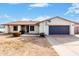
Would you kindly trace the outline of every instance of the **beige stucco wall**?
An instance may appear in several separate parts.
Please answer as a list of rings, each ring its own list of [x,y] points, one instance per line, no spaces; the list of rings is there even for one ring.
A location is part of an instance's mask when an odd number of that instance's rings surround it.
[[[49,23],[49,21],[47,21],[40,23],[39,29],[39,33],[43,32],[47,35],[49,35],[49,26],[52,25],[52,26],[55,25],[69,25],[70,27],[70,35],[74,35],[74,23],[64,20],[57,18],[52,19]]]
[[[5,33],[15,32],[19,32],[21,28],[22,27],[18,26],[18,30],[17,31],[13,31],[13,26],[9,25],[11,26],[5,26]]]
[[[9,30],[7,25],[6,27],[5,25],[5,28],[4,33],[8,33],[8,29]]]
[[[39,33],[45,32],[44,31],[44,22],[43,22],[39,24]]]
[[[13,32],[13,26],[5,26],[5,31],[3,32],[8,33]]]

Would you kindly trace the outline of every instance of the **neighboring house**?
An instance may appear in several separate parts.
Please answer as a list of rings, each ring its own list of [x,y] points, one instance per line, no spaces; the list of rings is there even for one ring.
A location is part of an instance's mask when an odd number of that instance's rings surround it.
[[[43,21],[19,21],[11,22],[3,25],[5,25],[5,33],[16,32],[20,32],[18,31],[24,30],[26,34],[27,33],[32,33],[36,34],[41,33],[45,33],[47,35],[62,34],[66,35],[64,34],[69,35],[74,35],[74,27],[76,23],[77,25],[77,23],[63,18],[59,17],[52,17],[54,18],[50,18]]]
[[[76,24],[75,27],[75,34],[79,34],[79,24]]]

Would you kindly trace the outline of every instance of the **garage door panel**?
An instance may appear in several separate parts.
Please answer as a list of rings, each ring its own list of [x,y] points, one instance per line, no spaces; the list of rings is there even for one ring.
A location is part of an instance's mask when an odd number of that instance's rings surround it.
[[[69,34],[69,26],[49,26],[49,33],[50,35],[55,34]]]

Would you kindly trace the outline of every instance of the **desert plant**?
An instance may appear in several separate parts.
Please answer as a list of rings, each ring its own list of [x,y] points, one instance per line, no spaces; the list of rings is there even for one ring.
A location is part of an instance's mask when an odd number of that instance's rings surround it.
[[[19,32],[14,32],[16,33],[12,33],[13,37],[18,37],[22,34]]]
[[[39,37],[45,37],[45,34],[43,33],[38,34],[41,36]]]
[[[26,32],[22,30],[21,29],[20,33],[23,34]]]

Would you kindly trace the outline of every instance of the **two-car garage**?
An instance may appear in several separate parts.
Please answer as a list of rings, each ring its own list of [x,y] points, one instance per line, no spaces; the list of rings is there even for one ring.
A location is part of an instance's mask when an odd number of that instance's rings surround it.
[[[65,26],[49,26],[49,35],[55,35],[59,34],[64,35],[69,35],[70,30],[69,32],[69,26],[65,25],[67,26],[63,25]]]
[[[43,33],[42,32],[46,34],[47,35],[74,35],[74,26],[76,23],[72,21],[59,17],[55,17],[53,18],[47,19],[47,20],[40,23],[39,32],[39,33]]]

